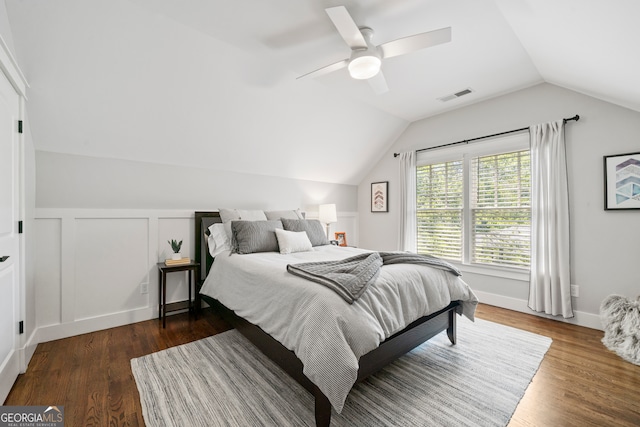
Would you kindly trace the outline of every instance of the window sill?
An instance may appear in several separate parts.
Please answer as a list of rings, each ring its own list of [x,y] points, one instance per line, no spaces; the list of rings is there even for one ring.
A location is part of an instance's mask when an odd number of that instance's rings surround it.
[[[453,263],[461,272],[504,278],[526,282],[528,283],[530,279],[530,274],[528,270],[525,271],[501,267],[487,266]]]

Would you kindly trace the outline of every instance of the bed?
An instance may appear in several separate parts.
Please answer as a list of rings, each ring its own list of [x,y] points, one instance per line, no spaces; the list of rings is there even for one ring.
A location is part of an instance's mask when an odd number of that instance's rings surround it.
[[[360,254],[365,250],[327,245],[314,247],[312,251],[282,255],[278,251],[244,255],[224,253],[217,256],[215,265],[207,247],[207,231],[212,224],[222,222],[219,212],[195,212],[196,259],[201,265],[195,304],[198,310],[203,299],[270,358],[315,396],[315,418],[317,427],[330,425],[332,407],[339,412],[351,387],[437,334],[445,331],[453,345],[456,341],[456,314],[463,314],[473,320],[477,298],[460,278],[453,279],[441,270],[432,271],[421,266],[401,267],[397,265],[383,267],[376,279],[376,287],[366,291],[354,304],[347,304],[330,289],[288,273],[287,265],[319,260],[329,260]],[[429,300],[410,292],[424,292],[402,284],[403,291],[399,293],[393,278],[402,269],[410,268],[413,274],[428,275],[436,281],[435,288],[448,288],[427,292],[438,292]],[[378,302],[395,299],[401,302],[389,305],[392,309]],[[406,301],[418,301],[415,308]],[[412,311],[429,313],[417,315]]]

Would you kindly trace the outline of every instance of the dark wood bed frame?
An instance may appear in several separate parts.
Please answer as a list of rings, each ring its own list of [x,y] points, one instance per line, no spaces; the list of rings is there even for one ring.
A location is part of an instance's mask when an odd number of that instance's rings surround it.
[[[222,222],[218,212],[195,212],[195,257],[202,267],[196,282],[198,287],[195,304],[198,311],[201,306],[201,300],[205,301],[266,355],[284,370],[293,378],[315,396],[315,414],[316,426],[329,426],[331,418],[331,405],[327,397],[303,373],[303,364],[295,354],[257,326],[240,317],[217,300],[199,293],[200,288],[213,262],[207,248],[205,232],[211,224]],[[455,301],[444,309],[415,321],[402,330],[382,342],[379,347],[364,355],[359,359],[358,383],[416,347],[445,330],[452,344],[456,344],[456,310],[461,302]]]

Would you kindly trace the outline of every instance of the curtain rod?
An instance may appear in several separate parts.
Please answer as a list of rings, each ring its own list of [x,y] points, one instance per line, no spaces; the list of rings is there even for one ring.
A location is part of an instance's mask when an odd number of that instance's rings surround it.
[[[489,135],[478,137],[466,140],[459,141],[422,149],[416,150],[416,152],[426,151],[445,147],[450,146],[462,144],[467,144],[471,142],[484,139],[503,135],[529,130],[531,127],[523,127],[525,128],[516,129],[512,130]],[[574,117],[566,118],[562,119],[564,124],[569,121],[577,121],[581,118],[577,113]],[[394,157],[400,156],[400,153],[394,153]]]

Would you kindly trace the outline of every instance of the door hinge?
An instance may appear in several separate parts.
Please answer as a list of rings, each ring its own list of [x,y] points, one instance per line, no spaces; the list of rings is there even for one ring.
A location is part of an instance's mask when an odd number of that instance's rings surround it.
[[[20,321],[19,324],[19,334],[23,334],[24,332],[24,321]]]
[[[22,134],[23,132],[23,122],[24,121],[20,120],[18,122],[18,133]]]
[[[18,234],[22,234],[23,232],[23,221],[21,220],[19,221],[18,222]]]

